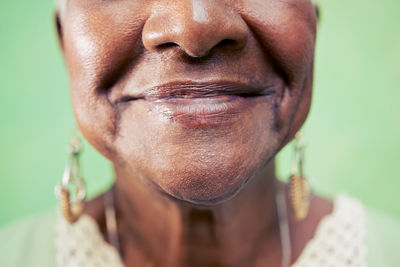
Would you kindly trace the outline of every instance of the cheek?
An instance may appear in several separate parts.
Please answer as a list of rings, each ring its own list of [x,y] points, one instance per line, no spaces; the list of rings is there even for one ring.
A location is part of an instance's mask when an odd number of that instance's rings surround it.
[[[82,8],[74,8],[75,12],[70,12],[66,18],[64,33],[64,45],[66,58],[71,80],[83,83],[88,87],[92,87],[101,90],[105,91],[119,81],[125,69],[132,65],[143,51],[141,43],[141,29],[144,20],[139,18],[132,18],[123,12],[112,15],[115,11],[111,8],[95,9],[86,10]]]
[[[115,131],[117,114],[107,99],[106,94],[97,87],[100,81],[101,69],[104,68],[101,59],[101,53],[105,52],[105,48],[99,45],[82,16],[77,16],[73,19],[69,16],[66,22],[66,26],[64,32],[64,42],[65,56],[69,72],[70,79],[71,99],[75,117],[80,130],[87,140],[100,152],[110,159],[112,153],[110,147]]]
[[[249,26],[254,32],[258,40],[262,45],[265,53],[271,56],[277,66],[282,72],[286,79],[288,86],[292,88],[301,86],[306,76],[309,75],[309,71],[312,66],[314,49],[316,26],[316,19],[315,10],[310,0],[265,1],[255,0],[244,1],[243,7],[243,14]]]
[[[120,75],[124,73],[123,68],[135,61],[135,57],[141,52],[140,48],[137,44],[140,37],[139,31],[140,23],[130,23],[118,21],[124,16],[112,16],[109,9],[88,9],[84,7],[70,7],[71,12],[65,17],[64,40],[64,51],[70,78],[71,97],[75,115],[79,128],[88,141],[101,153],[109,159],[113,159],[115,154],[113,144],[117,130],[119,117],[118,110],[114,108],[108,99],[108,88],[121,79]],[[71,5],[80,4],[75,1],[70,1]]]
[[[316,18],[315,9],[310,0],[263,1],[255,0],[243,1],[243,15],[261,46],[265,54],[269,55],[273,63],[285,82],[287,87],[278,106],[277,129],[281,134],[281,136],[287,136],[281,144],[285,144],[299,129],[307,116],[311,100],[313,69],[314,50],[317,18]]]
[[[112,145],[115,139],[117,120],[117,114],[113,108],[109,105],[108,101],[104,98],[92,96],[89,92],[83,88],[75,87],[71,87],[71,97],[75,118],[80,131],[87,140],[102,154],[106,157],[111,160],[115,157],[115,152]]]

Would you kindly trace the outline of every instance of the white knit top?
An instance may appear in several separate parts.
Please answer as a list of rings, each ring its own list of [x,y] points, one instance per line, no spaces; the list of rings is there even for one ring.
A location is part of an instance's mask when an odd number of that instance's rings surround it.
[[[334,201],[334,209],[331,214],[322,219],[313,238],[306,246],[297,261],[291,267],[366,267],[366,243],[365,239],[366,231],[366,221],[364,207],[356,200],[346,196],[337,196]],[[60,215],[56,225],[56,260],[59,267],[123,267],[123,264],[116,249],[104,241],[96,223],[91,217],[84,215],[76,223],[72,225],[67,222]]]

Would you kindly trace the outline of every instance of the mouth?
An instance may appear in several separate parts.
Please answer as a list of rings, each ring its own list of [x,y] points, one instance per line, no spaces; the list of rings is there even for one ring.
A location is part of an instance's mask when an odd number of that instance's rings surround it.
[[[253,97],[269,95],[273,93],[272,86],[257,87],[239,83],[225,82],[202,83],[184,82],[173,82],[145,89],[142,93],[130,94],[124,95],[115,102],[122,103],[143,99],[149,101],[153,101],[177,99],[182,99],[210,98],[224,95],[228,95],[244,97]]]
[[[241,83],[225,82],[209,82],[205,83],[191,82],[172,82],[153,87],[143,90],[139,93],[130,93],[124,94],[113,103],[119,106],[125,106],[130,104],[141,105],[146,105],[152,112],[156,112],[162,119],[183,124],[190,127],[217,125],[221,124],[232,123],[254,106],[261,102],[269,101],[268,99],[277,92],[275,86],[253,86]]]

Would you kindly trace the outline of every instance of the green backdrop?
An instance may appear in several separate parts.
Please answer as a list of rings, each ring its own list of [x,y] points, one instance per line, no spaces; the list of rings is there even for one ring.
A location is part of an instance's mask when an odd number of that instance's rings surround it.
[[[321,2],[321,19],[317,46],[315,90],[312,110],[303,132],[308,142],[306,170],[313,179],[316,191],[328,195],[345,192],[357,197],[369,205],[385,211],[400,220],[400,156],[400,75],[399,71],[400,53],[400,0],[367,1],[363,0],[326,0]],[[67,157],[65,148],[74,125],[68,90],[68,80],[54,32],[52,0],[1,0],[0,5],[0,117],[1,121],[0,178],[0,225],[33,213],[56,206],[53,191],[54,186],[61,178]],[[111,165],[86,144],[82,163],[90,194],[94,195],[110,184],[112,177]],[[291,151],[289,146],[279,156],[278,169],[282,178],[288,177]]]

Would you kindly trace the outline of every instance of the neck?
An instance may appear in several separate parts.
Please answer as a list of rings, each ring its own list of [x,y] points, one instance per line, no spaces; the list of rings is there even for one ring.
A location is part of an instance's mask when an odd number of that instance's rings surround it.
[[[122,168],[116,168],[116,201],[118,220],[119,234],[121,238],[121,249],[126,266],[146,266],[151,263],[158,266],[256,266],[258,261],[273,263],[268,266],[278,266],[281,255],[275,204],[276,179],[275,177],[274,162],[270,162],[259,174],[252,178],[250,182],[233,198],[215,206],[201,207],[177,200],[165,195],[158,190],[146,184],[139,177],[132,177],[129,171]]]

